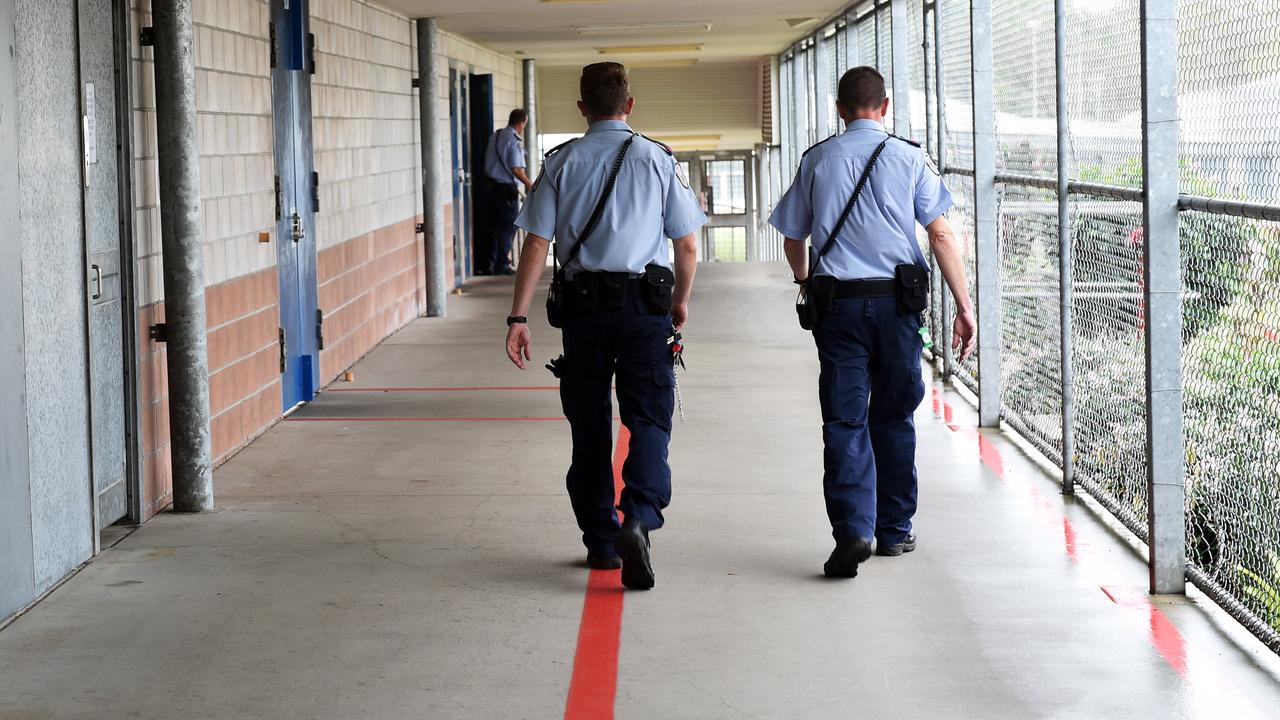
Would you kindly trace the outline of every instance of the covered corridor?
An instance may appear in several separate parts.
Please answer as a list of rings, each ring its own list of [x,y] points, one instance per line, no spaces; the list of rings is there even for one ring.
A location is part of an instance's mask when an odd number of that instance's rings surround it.
[[[702,268],[687,335],[689,372],[679,375],[688,423],[676,426],[672,452],[676,491],[666,528],[654,535],[656,590],[622,593],[615,572],[587,571],[562,482],[570,444],[550,375],[539,367],[524,376],[508,365],[500,346],[511,286],[496,279],[469,284],[447,319],[415,321],[354,367],[354,372],[217,470],[220,512],[210,515],[162,514],[119,542],[0,634],[0,718],[606,718],[1164,718],[1267,718],[1280,706],[1277,659],[1256,643],[1235,642],[1244,631],[1202,596],[1150,598],[1143,556],[1089,501],[1061,496],[1055,480],[1003,431],[975,429],[976,413],[960,390],[935,381],[919,413],[921,485],[920,550],[899,558],[873,558],[854,581],[829,581],[820,572],[831,542],[822,503],[817,367],[810,339],[795,326],[785,266],[749,263]],[[559,337],[535,317],[535,361],[559,354]]]

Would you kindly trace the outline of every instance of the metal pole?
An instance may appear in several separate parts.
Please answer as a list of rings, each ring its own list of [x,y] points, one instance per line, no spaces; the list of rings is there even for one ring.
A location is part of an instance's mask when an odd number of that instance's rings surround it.
[[[1071,226],[1068,199],[1070,173],[1069,148],[1070,142],[1067,100],[1066,47],[1066,0],[1055,0],[1055,36],[1057,155],[1057,185],[1059,252],[1060,325],[1062,426],[1062,493],[1068,495],[1074,494],[1075,477],[1074,466],[1074,390],[1072,355],[1072,298],[1073,288]]]
[[[1142,0],[1140,15],[1141,37],[1144,205],[1144,254],[1147,417],[1149,565],[1151,593],[1178,594],[1185,592],[1185,534],[1183,401],[1181,368],[1182,346],[1182,316],[1178,203],[1179,181],[1179,137],[1177,107],[1177,69],[1178,65],[1177,0]]]
[[[214,509],[205,295],[201,230],[201,209],[195,68],[193,49],[192,0],[153,0],[155,94],[162,235],[163,272],[174,509],[179,512],[206,512]]]
[[[439,100],[439,43],[437,23],[434,17],[416,20],[419,78],[419,91],[423,177],[423,193],[425,258],[426,312],[427,317],[444,317],[447,313],[447,301],[445,247],[445,231],[440,201],[445,183],[440,154],[445,145],[440,133]]]
[[[996,142],[995,127],[991,0],[971,0],[971,43],[972,59],[976,268],[978,331],[979,419],[983,427],[999,426],[1001,410],[1001,298],[995,171]]]
[[[935,160],[939,173],[945,172],[945,105],[942,46],[941,37],[940,3],[935,1],[932,6],[935,85],[936,100],[935,104],[937,121],[935,126],[936,156]],[[950,342],[943,342],[943,378],[949,380],[954,374],[955,357]],[[940,283],[942,307],[942,320],[943,324],[952,313],[952,299],[946,283]],[[928,27],[926,22],[926,41]]]
[[[522,64],[524,97],[524,108],[529,115],[524,134],[524,140],[527,157],[526,167],[530,178],[534,178],[538,174],[542,157],[539,148],[539,137],[537,133],[536,88],[536,67],[534,59],[524,59]]]
[[[891,20],[890,25],[893,86],[893,106],[894,132],[900,134],[910,133],[910,87],[907,32],[908,24],[906,0],[891,0]]]

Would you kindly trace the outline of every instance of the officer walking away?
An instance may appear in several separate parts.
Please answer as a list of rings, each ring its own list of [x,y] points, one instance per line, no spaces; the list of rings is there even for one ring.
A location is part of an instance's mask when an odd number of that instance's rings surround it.
[[[686,321],[696,265],[696,231],[707,222],[669,148],[634,132],[626,121],[634,106],[625,66],[606,61],[583,68],[578,108],[590,124],[585,136],[551,150],[516,225],[528,232],[518,269],[506,345],[508,358],[523,371],[531,357],[531,336],[527,315],[546,259],[550,238],[555,238],[556,272],[547,303],[548,321],[562,330],[563,355],[549,366],[559,379],[562,407],[571,429],[573,450],[566,484],[592,569],[622,569],[622,583],[630,589],[648,589],[654,585],[648,533],[661,527],[671,496],[671,472],[667,461],[674,406],[673,337]],[[610,387],[615,378],[621,421],[630,434],[620,505],[625,518],[620,527],[615,508]],[[674,240],[674,273],[667,238]]]
[[[511,258],[516,227],[514,223],[519,211],[520,184],[528,191],[533,187],[526,170],[525,148],[522,140],[528,117],[526,110],[517,108],[510,112],[507,126],[496,131],[488,144],[485,157],[486,195],[489,204],[487,237],[484,246],[479,249],[476,275],[512,275]]]
[[[916,240],[916,223],[926,227],[932,252],[957,303],[952,346],[966,358],[974,349],[976,325],[963,267],[963,252],[944,216],[953,198],[917,143],[889,134],[882,125],[889,106],[883,76],[871,67],[856,67],[845,73],[839,82],[837,108],[847,130],[810,148],[803,156],[796,180],[773,212],[769,223],[785,236],[784,251],[805,301],[797,306],[803,328],[812,329],[820,361],[819,395],[823,420],[825,501],[836,545],[824,567],[826,576],[852,578],[874,549],[879,556],[897,556],[917,548],[911,520],[917,508],[916,437],[912,415],[924,397],[920,358],[927,336],[920,313],[926,308],[929,267]],[[804,239],[812,237],[812,260]]]

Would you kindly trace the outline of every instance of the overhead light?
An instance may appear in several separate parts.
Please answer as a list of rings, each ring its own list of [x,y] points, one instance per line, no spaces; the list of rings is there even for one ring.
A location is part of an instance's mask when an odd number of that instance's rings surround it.
[[[698,52],[703,48],[703,44],[674,44],[672,45],[625,46],[598,47],[597,51],[602,55],[656,54],[663,53],[679,53]]]
[[[785,21],[792,29],[815,21],[817,17],[805,17],[803,18],[787,18]]]
[[[688,67],[696,65],[699,61],[697,58],[685,58],[681,59],[637,61],[628,64],[629,69],[642,69],[675,68]]]
[[[685,145],[705,143],[719,143],[722,138],[722,134],[686,135],[660,135],[656,138],[668,145]]]
[[[574,30],[580,35],[625,33],[648,33],[652,32],[663,33],[686,32],[709,32],[712,26],[709,21],[687,21],[683,22],[665,22],[599,25],[573,26]]]

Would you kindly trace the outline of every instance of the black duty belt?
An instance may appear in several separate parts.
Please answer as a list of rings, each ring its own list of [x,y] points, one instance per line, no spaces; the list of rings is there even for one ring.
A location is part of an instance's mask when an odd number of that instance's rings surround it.
[[[567,282],[573,288],[595,288],[607,283],[626,284],[628,291],[635,291],[643,288],[647,283],[645,276],[631,277],[630,273],[623,272],[619,273],[600,271],[584,271],[580,270],[574,273],[573,279]]]
[[[865,279],[863,280],[839,281],[836,285],[836,298],[841,299],[847,299],[869,297],[888,297],[896,295],[895,283],[894,279]]]

